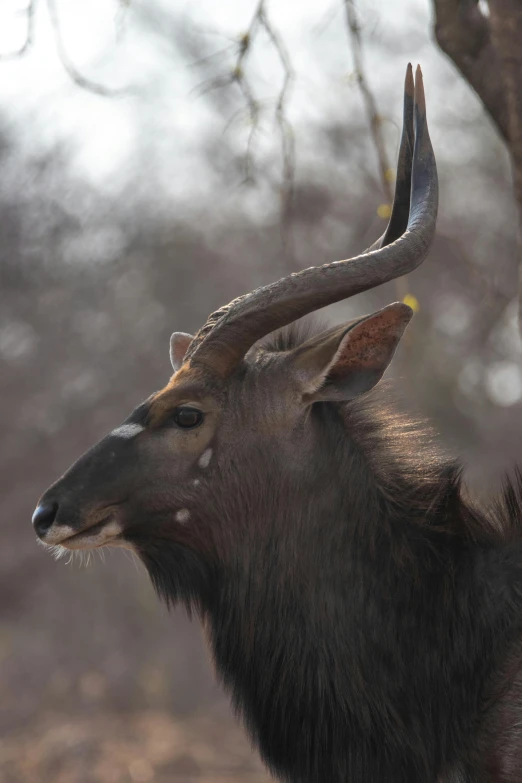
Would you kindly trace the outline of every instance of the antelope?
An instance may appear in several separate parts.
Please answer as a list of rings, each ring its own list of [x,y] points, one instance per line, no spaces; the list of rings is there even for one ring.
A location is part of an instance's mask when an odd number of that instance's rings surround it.
[[[391,409],[380,381],[412,316],[411,308],[400,302],[328,330],[296,328],[298,318],[410,272],[426,258],[435,232],[438,198],[436,163],[427,127],[422,75],[408,67],[405,82],[403,124],[392,213],[384,235],[360,256],[301,271],[240,297],[211,315],[195,336],[174,332],[169,347],[174,373],[165,388],[149,397],[119,426],[85,454],[41,497],[32,521],[41,543],[60,551],[112,546],[130,547],[142,561],[160,598],[170,606],[180,602],[201,619],[219,677],[269,770],[278,779],[292,783],[454,783],[466,781],[521,783],[522,771],[522,549],[520,531],[521,481],[510,483],[492,511],[471,502],[462,488],[460,464],[438,453],[424,433]]]

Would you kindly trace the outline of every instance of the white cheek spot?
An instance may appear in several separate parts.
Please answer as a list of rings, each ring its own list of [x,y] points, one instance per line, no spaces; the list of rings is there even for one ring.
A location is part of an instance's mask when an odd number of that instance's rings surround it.
[[[198,463],[201,468],[207,468],[210,462],[212,455],[212,449],[208,447],[203,453],[199,459]]]
[[[144,431],[144,427],[140,425],[136,424],[125,424],[112,431],[111,434],[114,437],[125,439],[130,439],[135,437],[139,434]]]
[[[201,482],[200,481],[199,479],[194,479],[192,483],[194,487],[195,486],[199,486]]]
[[[190,513],[189,509],[185,508],[178,511],[175,516],[176,521],[181,522],[179,523],[185,524],[189,521],[190,517]]]
[[[123,531],[123,527],[117,520],[113,520],[104,526],[102,531],[104,535],[110,536],[111,537],[120,535]]]

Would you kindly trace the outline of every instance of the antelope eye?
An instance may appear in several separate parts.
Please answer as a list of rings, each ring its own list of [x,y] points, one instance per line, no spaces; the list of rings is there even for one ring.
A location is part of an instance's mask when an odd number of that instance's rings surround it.
[[[202,423],[204,416],[202,412],[195,408],[186,406],[184,407],[180,407],[174,410],[173,419],[177,426],[186,429],[191,429],[197,427]]]

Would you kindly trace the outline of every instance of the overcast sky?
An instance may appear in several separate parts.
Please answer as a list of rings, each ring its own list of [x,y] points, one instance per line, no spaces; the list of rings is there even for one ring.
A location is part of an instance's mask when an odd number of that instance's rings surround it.
[[[63,42],[71,60],[84,76],[122,92],[113,98],[92,94],[73,84],[59,59],[47,3],[37,3],[33,46],[25,57],[0,63],[0,120],[13,145],[13,175],[20,164],[18,156],[60,149],[74,174],[114,195],[126,188],[132,175],[131,160],[146,164],[145,174],[171,196],[185,199],[205,188],[205,171],[201,164],[201,140],[225,132],[239,145],[245,143],[249,125],[241,115],[228,130],[198,89],[207,76],[200,67],[180,52],[180,36],[188,36],[208,53],[229,49],[213,60],[216,73],[225,73],[234,61],[232,43],[248,26],[256,3],[251,0],[217,3],[213,0],[130,0],[110,3],[105,0],[55,0]],[[353,67],[341,0],[326,5],[319,0],[278,0],[267,5],[272,23],[284,40],[297,76],[287,109],[296,133],[298,157],[307,147],[307,128],[352,112],[363,114],[360,96],[348,77]],[[428,0],[396,0],[392,3],[360,0],[368,75],[381,109],[397,123],[400,119],[400,98],[406,61],[422,63],[428,93],[430,121],[435,143],[440,128],[447,121],[447,88],[466,102],[467,111],[475,110],[472,97],[430,40],[430,9]],[[259,155],[278,142],[271,112],[282,75],[278,59],[268,42],[260,37],[251,61],[256,93],[266,104],[263,132],[259,139]],[[21,45],[25,31],[24,3],[14,0],[0,0],[0,52],[7,53]],[[464,138],[459,153],[468,149]]]

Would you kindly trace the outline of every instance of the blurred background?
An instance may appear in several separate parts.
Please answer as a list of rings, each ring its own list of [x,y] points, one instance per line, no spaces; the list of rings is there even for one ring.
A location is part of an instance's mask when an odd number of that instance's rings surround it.
[[[168,342],[172,330],[195,331],[213,309],[249,289],[295,270],[356,254],[371,243],[385,228],[400,130],[402,87],[407,61],[423,64],[431,133],[439,167],[441,195],[438,235],[428,261],[409,278],[331,308],[325,316],[334,324],[407,296],[418,312],[390,372],[404,405],[432,422],[446,447],[464,459],[468,484],[482,492],[495,491],[504,470],[520,459],[522,376],[517,325],[516,215],[507,153],[478,99],[434,43],[429,0],[358,0],[357,28],[350,30],[342,2],[280,0],[262,5],[252,1],[113,0],[26,2],[0,0],[0,16],[0,550],[0,779],[6,783],[179,783],[187,781],[260,783],[269,780],[216,683],[198,626],[180,611],[169,614],[156,599],[143,568],[121,549],[80,563],[56,562],[36,544],[29,519],[40,495],[84,450],[123,420],[138,402],[166,383],[170,373]],[[357,75],[362,67],[384,147],[378,151]]]

